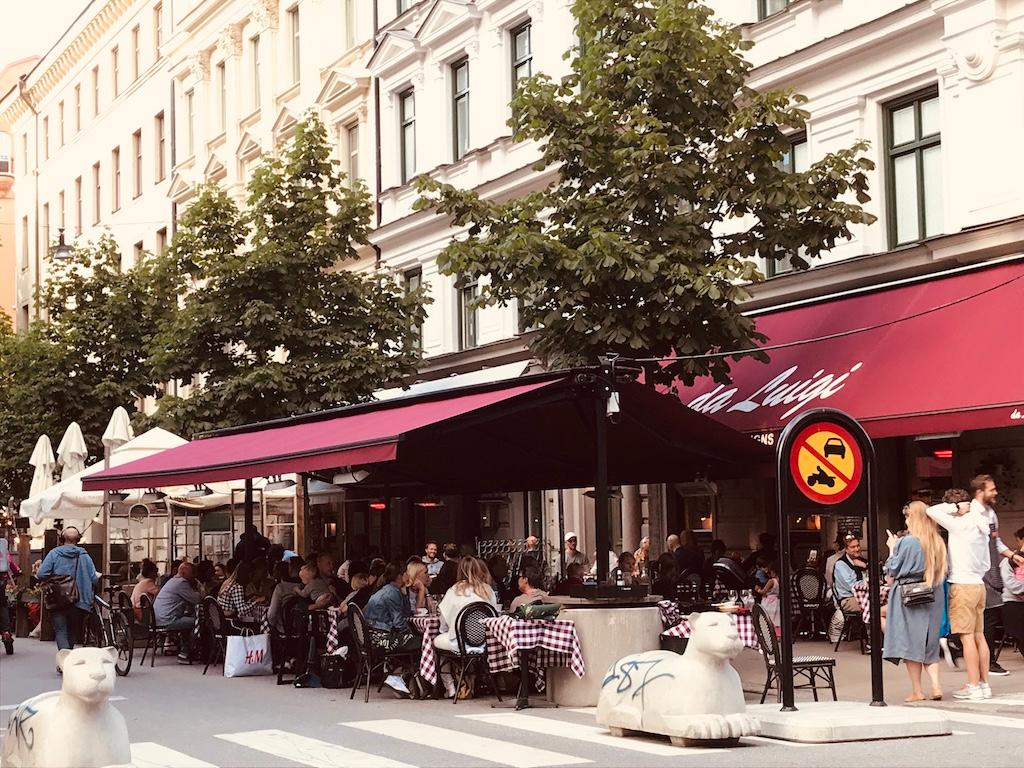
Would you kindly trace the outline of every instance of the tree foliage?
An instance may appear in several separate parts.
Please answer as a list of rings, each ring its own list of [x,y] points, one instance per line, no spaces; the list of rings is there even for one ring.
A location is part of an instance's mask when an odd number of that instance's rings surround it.
[[[748,295],[747,284],[763,279],[756,259],[791,257],[799,268],[851,235],[850,225],[874,220],[859,206],[868,200],[866,172],[872,168],[863,141],[821,158],[804,173],[789,173],[780,166],[792,133],[805,126],[803,99],[787,91],[757,92],[745,85],[750,66],[741,53],[749,47],[737,30],[715,21],[709,9],[693,0],[636,3],[629,0],[574,0],[579,45],[570,51],[572,74],[557,82],[542,74],[523,81],[512,103],[515,138],[538,141],[543,157],[538,167],[557,168],[558,178],[549,188],[499,203],[421,176],[419,208],[434,206],[467,232],[444,249],[438,260],[442,272],[462,278],[484,278],[478,304],[518,302],[524,326],[537,328],[532,350],[550,366],[592,363],[607,350],[634,357],[692,356],[751,347],[761,336],[737,307]],[[695,377],[709,373],[721,381],[728,373],[727,357],[677,360],[652,371],[655,381],[692,383]]]
[[[372,211],[368,194],[361,184],[350,184],[332,161],[323,124],[313,115],[298,125],[295,140],[280,158],[264,157],[248,186],[247,204],[243,209],[218,187],[205,186],[183,217],[180,228],[165,259],[184,296],[182,307],[161,329],[151,360],[160,379],[201,383],[187,397],[165,396],[158,402],[157,420],[185,432],[290,415],[368,399],[373,390],[395,383],[415,372],[420,359],[417,330],[425,317],[421,292],[407,293],[391,274],[337,268],[358,261],[358,245],[365,244]]]

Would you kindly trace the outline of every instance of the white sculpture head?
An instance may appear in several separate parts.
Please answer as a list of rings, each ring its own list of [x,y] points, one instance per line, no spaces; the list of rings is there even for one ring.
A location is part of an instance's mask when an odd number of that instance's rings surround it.
[[[115,664],[117,657],[117,650],[112,647],[103,648],[82,647],[72,650],[61,650],[57,652],[57,664],[63,670],[62,692],[89,703],[98,704],[107,700],[113,692],[115,683]]]
[[[743,647],[743,643],[737,632],[734,618],[727,614],[714,612],[692,613],[689,617],[691,632],[687,648],[687,653],[691,648],[702,654],[724,660],[731,660],[739,654]]]

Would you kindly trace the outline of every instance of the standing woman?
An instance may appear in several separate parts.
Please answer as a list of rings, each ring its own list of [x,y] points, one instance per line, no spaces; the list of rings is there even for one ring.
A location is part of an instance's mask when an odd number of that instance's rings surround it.
[[[927,670],[932,685],[931,700],[943,698],[938,676],[939,640],[944,607],[944,581],[947,569],[947,551],[936,525],[927,515],[923,502],[913,501],[904,508],[908,535],[899,538],[890,532],[887,543],[891,553],[884,568],[893,581],[888,602],[888,612],[883,657],[894,663],[905,662],[912,689],[905,701],[909,703],[925,699],[921,686],[922,668]],[[931,586],[934,599],[930,602],[911,606],[903,605],[903,586],[920,580]]]

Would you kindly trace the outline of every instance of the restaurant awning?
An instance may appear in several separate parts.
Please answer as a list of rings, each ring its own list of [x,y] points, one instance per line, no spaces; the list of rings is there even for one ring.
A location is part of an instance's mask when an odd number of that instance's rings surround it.
[[[929,434],[1024,424],[1024,261],[1017,260],[982,269],[957,270],[951,274],[838,297],[826,301],[767,312],[756,317],[757,328],[767,336],[768,365],[748,357],[733,364],[731,384],[717,384],[707,378],[680,392],[681,401],[737,430],[748,433],[780,430],[793,416],[811,407],[828,407],[843,410],[861,422],[872,437]]]
[[[399,494],[517,490],[588,486],[594,483],[596,395],[586,372],[564,371],[514,380],[460,388],[334,410],[293,419],[241,427],[198,439],[177,449],[86,478],[88,489],[117,489],[206,482],[292,472],[329,476],[333,470],[363,468],[370,474],[351,490]],[[678,400],[637,382],[620,383],[621,411],[619,422],[608,426],[608,461],[610,482],[648,482],[688,480],[709,471],[718,477],[748,472],[752,463],[771,458],[765,446],[683,406]]]

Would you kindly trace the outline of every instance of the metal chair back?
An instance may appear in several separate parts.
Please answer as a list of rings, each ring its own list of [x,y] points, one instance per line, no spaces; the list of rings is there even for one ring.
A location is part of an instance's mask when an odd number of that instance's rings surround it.
[[[486,629],[482,619],[497,617],[499,611],[491,604],[484,601],[477,601],[469,604],[462,608],[456,619],[456,636],[460,655],[467,655],[468,648],[484,646],[486,642]]]
[[[369,631],[367,623],[362,611],[359,606],[349,602],[347,614],[349,619],[350,628],[358,651],[362,656],[368,656],[370,652],[368,643]]]
[[[204,624],[214,637],[220,638],[226,635],[227,622],[222,608],[212,596],[203,597],[202,606],[202,619]]]
[[[154,631],[157,627],[153,602],[147,594],[140,595],[140,606],[142,617],[142,626],[149,631]]]
[[[765,659],[766,665],[769,669],[778,662],[780,652],[779,641],[772,619],[760,605],[756,604],[752,608],[752,619],[759,646]]]
[[[823,601],[825,584],[824,579],[816,570],[809,568],[802,568],[793,573],[794,591],[800,607],[819,607]]]

